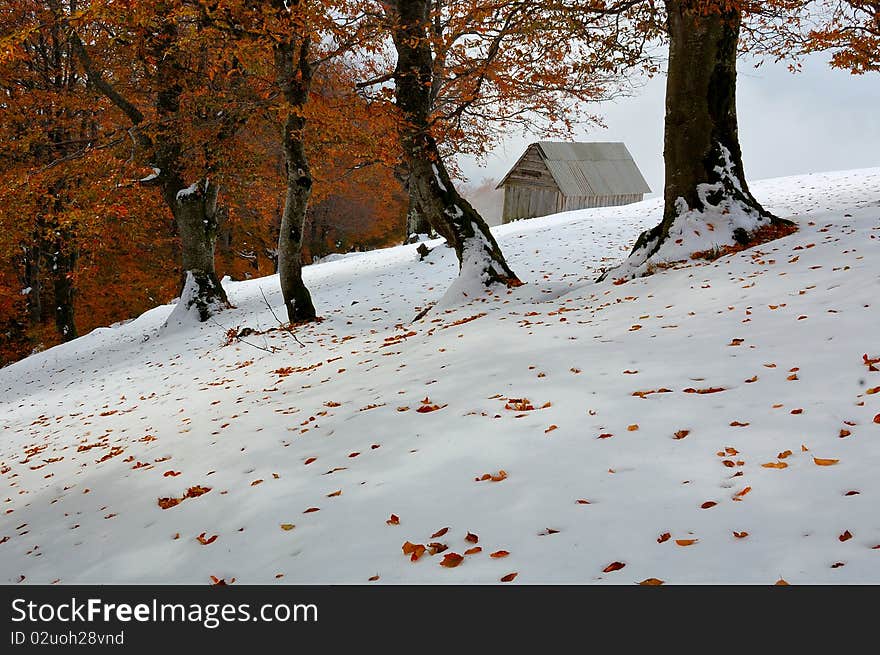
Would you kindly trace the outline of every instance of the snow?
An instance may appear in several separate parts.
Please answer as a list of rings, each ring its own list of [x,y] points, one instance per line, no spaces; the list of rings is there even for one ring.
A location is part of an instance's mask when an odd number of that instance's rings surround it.
[[[734,232],[741,229],[750,234],[767,223],[756,211],[725,194],[721,204],[713,205],[708,199],[712,193],[724,192],[724,183],[719,182],[712,184],[702,184],[697,187],[697,195],[706,210],[690,209],[684,198],[678,198],[677,204],[678,214],[670,227],[668,239],[653,253],[657,239],[651,240],[638,250],[632,253],[610,273],[608,277],[628,279],[645,275],[658,265],[662,266],[670,263],[689,260],[693,253],[711,251],[736,242]],[[725,146],[719,144],[725,165],[715,167],[716,172],[734,188],[742,192],[738,177],[734,175],[730,152]]]
[[[170,312],[164,324],[165,331],[189,328],[200,321],[199,312],[199,286],[192,272],[187,270],[183,289],[180,297],[174,305],[174,309]],[[216,300],[210,310],[211,315],[221,311],[222,303]],[[225,276],[222,285],[230,278]]]
[[[151,167],[153,172],[149,175],[139,180],[141,182],[148,182],[158,178],[161,173],[161,169],[155,167]],[[196,191],[193,188],[192,192]]]
[[[198,182],[194,182],[194,183],[184,189],[179,190],[176,195],[176,200],[179,201],[187,197],[198,193]]]
[[[440,175],[439,170],[436,164],[432,164],[432,170],[437,184],[441,191],[446,192],[447,190],[443,183]]]
[[[451,249],[440,247],[420,262],[412,244],[305,267],[304,274],[324,322],[281,333],[260,292],[284,315],[277,276],[226,284],[233,307],[211,321],[162,330],[174,306],[160,306],[127,323],[92,332],[0,370],[0,500],[0,583],[205,583],[213,576],[241,583],[494,583],[515,571],[514,583],[636,583],[650,577],[673,583],[879,583],[880,530],[875,511],[880,498],[880,372],[871,372],[862,357],[880,358],[880,168],[753,182],[752,191],[773,212],[797,221],[801,230],[788,237],[709,262],[688,262],[624,284],[594,283],[599,270],[624,259],[639,232],[659,222],[660,200],[567,213],[500,226],[493,232],[525,286],[475,293],[412,324],[419,309],[443,296],[459,269]],[[404,543],[445,543],[450,550],[412,562],[400,549]],[[454,569],[438,565],[445,554],[481,547]],[[197,485],[211,490],[163,510],[159,498],[179,498]],[[246,327],[257,331],[227,346],[226,330]]]

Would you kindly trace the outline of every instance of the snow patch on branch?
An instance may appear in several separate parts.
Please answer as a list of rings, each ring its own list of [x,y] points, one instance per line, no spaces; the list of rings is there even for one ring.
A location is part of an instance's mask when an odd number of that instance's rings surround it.
[[[179,190],[176,195],[176,200],[179,202],[190,196],[194,195],[198,193],[198,182],[195,182],[188,187],[184,189]]]
[[[152,181],[158,178],[161,174],[161,169],[152,166],[153,173],[145,177],[140,179],[139,182],[144,183]]]

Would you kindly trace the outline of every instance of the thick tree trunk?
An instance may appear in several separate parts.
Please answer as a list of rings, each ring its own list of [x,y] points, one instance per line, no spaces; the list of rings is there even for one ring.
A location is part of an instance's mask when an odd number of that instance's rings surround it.
[[[282,137],[285,157],[286,191],[285,204],[281,219],[278,246],[278,270],[281,289],[289,320],[292,324],[316,320],[316,312],[310,293],[302,278],[302,249],[307,209],[313,182],[310,168],[304,145],[306,121],[303,111],[308,100],[313,74],[312,66],[309,59],[311,42],[307,35],[296,44],[293,33],[290,38],[276,45],[275,56],[277,81],[289,106]],[[275,0],[276,8],[286,14],[285,2]]]
[[[417,239],[419,235],[430,235],[431,231],[431,227],[425,215],[420,210],[418,204],[418,198],[408,179],[406,183],[408,196],[407,222],[407,226],[405,243],[414,243]]]
[[[462,272],[478,275],[486,286],[498,282],[513,285],[521,283],[508,265],[488,226],[479,214],[456,190],[441,157],[436,143],[430,132],[432,73],[432,53],[428,37],[430,0],[397,0],[394,4],[392,35],[398,57],[397,67],[394,74],[396,102],[402,113],[401,143],[409,175],[409,192],[419,213],[437,233],[444,237],[455,250]]]
[[[287,164],[287,185],[285,205],[280,226],[278,249],[278,269],[282,294],[287,311],[289,321],[293,323],[315,320],[317,314],[309,291],[302,280],[302,246],[306,212],[312,187],[312,179],[308,162],[303,146],[302,137],[305,126],[305,118],[291,114],[287,119],[284,129],[284,147]]]
[[[169,191],[165,194],[174,216],[180,239],[182,263],[182,275],[181,288],[185,289],[187,281],[191,278],[196,286],[188,298],[181,297],[181,302],[187,302],[187,308],[196,307],[200,321],[205,322],[219,307],[228,306],[228,299],[215,271],[215,244],[218,230],[217,213],[218,187],[207,179],[203,179],[184,189],[180,189],[171,197]]]
[[[646,248],[645,257],[650,257],[664,242],[675,219],[689,210],[705,211],[717,208],[726,203],[734,203],[760,221],[775,222],[779,220],[763,208],[750,192],[744,174],[738,134],[736,110],[736,61],[741,15],[736,11],[705,15],[699,11],[700,3],[695,0],[666,0],[669,46],[664,145],[665,172],[664,213],[661,223],[639,237],[633,252]],[[739,234],[736,238],[747,242],[750,234]]]

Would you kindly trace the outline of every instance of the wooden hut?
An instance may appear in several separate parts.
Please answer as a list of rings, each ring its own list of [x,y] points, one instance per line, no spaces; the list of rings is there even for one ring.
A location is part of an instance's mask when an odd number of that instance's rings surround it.
[[[496,187],[504,190],[502,223],[561,212],[585,208],[622,205],[640,201],[650,190],[625,145],[618,142],[538,142],[530,145],[512,168]]]

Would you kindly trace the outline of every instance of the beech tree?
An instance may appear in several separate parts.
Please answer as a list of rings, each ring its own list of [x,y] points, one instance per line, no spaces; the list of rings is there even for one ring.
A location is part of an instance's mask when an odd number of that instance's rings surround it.
[[[386,24],[397,54],[394,72],[365,83],[394,79],[394,96],[401,115],[400,133],[404,157],[403,175],[410,195],[409,233],[427,231],[417,220],[423,219],[455,249],[462,269],[478,275],[486,285],[496,282],[519,284],[482,218],[455,189],[446,153],[486,154],[510,128],[541,134],[568,134],[575,123],[593,119],[584,109],[589,102],[611,97],[620,87],[621,73],[638,58],[635,38],[624,46],[572,18],[572,13],[548,3],[520,0],[428,0],[417,2],[381,2]]]
[[[100,53],[102,61],[77,33],[75,20],[71,25],[74,48],[90,86],[110,100],[129,120],[139,162],[152,168],[154,173],[140,180],[143,187],[157,187],[174,218],[181,249],[181,302],[185,310],[194,308],[199,321],[204,321],[229,302],[215,270],[214,258],[218,224],[218,204],[227,144],[247,121],[246,111],[227,99],[244,88],[241,82],[242,73],[220,48],[211,48],[213,35],[206,28],[205,6],[163,0],[138,7],[133,12],[112,2],[91,5],[93,18],[112,34],[112,51]],[[128,75],[114,66],[131,66],[139,75]]]
[[[664,140],[665,181],[663,218],[658,225],[640,235],[627,261],[613,271],[624,278],[648,272],[651,258],[670,240],[671,230],[687,217],[714,215],[723,223],[725,232],[741,244],[748,244],[765,225],[781,227],[791,223],[772,215],[750,192],[743,166],[736,109],[737,55],[742,45],[740,38],[745,19],[750,34],[776,33],[776,23],[802,7],[800,0],[773,0],[755,3],[735,0],[665,0],[661,6],[647,0],[621,0],[609,3],[599,0],[560,0],[558,5],[626,41],[641,33],[650,41],[665,41],[668,45]],[[675,237],[682,231],[676,226]]]
[[[831,67],[849,70],[855,74],[863,74],[869,72],[880,72],[880,3],[875,0],[819,0],[810,4],[811,15],[801,32],[801,50],[805,52],[832,51]]]

